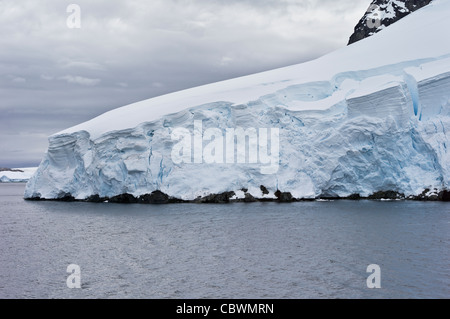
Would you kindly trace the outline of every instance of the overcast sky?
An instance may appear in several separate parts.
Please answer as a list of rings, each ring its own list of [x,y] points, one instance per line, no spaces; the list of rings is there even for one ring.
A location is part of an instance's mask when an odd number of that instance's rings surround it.
[[[141,100],[191,87],[299,63],[313,59],[346,45],[354,27],[372,0],[130,0],[124,1],[98,0],[94,1],[28,0],[0,0],[0,167],[25,167],[38,165],[48,146],[48,136],[115,108]],[[67,21],[70,14],[66,10],[70,3],[79,5],[81,12],[81,28],[68,28]]]

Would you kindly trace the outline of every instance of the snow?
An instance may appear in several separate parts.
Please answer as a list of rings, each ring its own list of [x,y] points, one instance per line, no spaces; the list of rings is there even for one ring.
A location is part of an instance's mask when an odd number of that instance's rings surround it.
[[[310,62],[190,89],[139,102],[113,110],[91,120],[53,135],[49,139],[49,149],[37,172],[28,182],[25,197],[57,198],[69,194],[80,200],[96,194],[107,198],[127,192],[136,196],[159,190],[171,196],[186,200],[227,191],[235,191],[237,199],[246,196],[239,190],[248,189],[248,193],[258,198],[275,198],[275,191],[290,192],[295,198],[315,198],[321,196],[348,196],[354,194],[366,196],[378,191],[392,190],[407,195],[418,195],[425,189],[450,189],[450,160],[448,131],[450,124],[450,42],[443,39],[442,30],[450,30],[450,1],[437,0],[387,28],[382,32]],[[227,129],[252,128],[259,132],[257,141],[261,143],[261,129],[279,129],[279,140],[271,139],[270,146],[279,141],[279,164],[273,174],[264,174],[261,163],[223,162],[216,163],[200,161],[174,162],[171,156],[175,143],[173,133],[178,127],[192,134],[193,153],[214,142],[201,139],[203,132],[223,132],[224,138]],[[203,121],[198,143],[194,122]],[[269,194],[262,194],[261,184],[269,190]]]
[[[197,106],[220,101],[226,101],[236,105],[244,104],[257,100],[262,96],[281,90],[296,84],[308,84],[321,81],[327,81],[343,73],[351,71],[359,71],[384,67],[403,62],[409,63],[413,66],[417,65],[417,60],[426,58],[431,59],[450,54],[450,41],[436,41],[436,37],[428,35],[427,26],[430,26],[430,33],[439,34],[450,26],[450,22],[444,14],[437,12],[436,6],[444,11],[449,9],[450,5],[444,1],[437,1],[404,18],[401,22],[390,26],[388,32],[383,32],[382,39],[378,33],[362,43],[357,43],[307,63],[292,66],[221,82],[189,89],[143,101],[110,111],[92,120],[58,133],[71,133],[82,130],[88,131],[94,140],[101,135],[112,130],[121,130],[135,127],[141,123],[144,116],[147,122],[155,121],[163,116],[179,112]],[[441,20],[435,19],[435,15],[439,15]]]
[[[15,168],[10,170],[12,171],[0,171],[0,182],[4,183],[15,182],[27,182],[36,171],[38,167],[32,167],[30,168]]]

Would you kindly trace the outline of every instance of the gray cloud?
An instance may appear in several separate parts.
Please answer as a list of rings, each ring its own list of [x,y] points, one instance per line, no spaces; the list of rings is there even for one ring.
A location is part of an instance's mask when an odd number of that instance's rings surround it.
[[[65,3],[57,0],[23,1],[1,0],[0,5],[0,100],[0,166],[12,166],[37,165],[47,147],[47,136],[119,106],[186,88],[302,62],[309,60],[346,45],[354,26],[367,8],[371,0],[307,0],[245,0],[161,0],[99,1],[76,0]],[[77,3],[81,9],[81,29],[69,29],[65,23],[69,16],[65,8],[71,3]]]

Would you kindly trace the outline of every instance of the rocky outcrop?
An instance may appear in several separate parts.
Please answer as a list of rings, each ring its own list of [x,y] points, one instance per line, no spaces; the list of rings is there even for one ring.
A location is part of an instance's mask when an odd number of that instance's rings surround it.
[[[25,171],[18,169],[2,168],[0,166],[0,172],[5,172],[3,171],[12,172],[22,172],[22,173]]]
[[[374,0],[356,26],[353,33],[350,38],[348,43],[349,45],[372,35],[382,30],[420,8],[429,4],[433,0]]]
[[[35,197],[25,199],[32,201],[54,201],[77,202],[85,202],[100,203],[105,202],[123,204],[163,204],[186,203],[192,203],[199,204],[203,203],[210,204],[221,204],[241,202],[247,203],[258,202],[273,202],[286,203],[302,201],[327,200],[401,200],[424,201],[450,201],[450,190],[445,190],[439,191],[436,189],[433,190],[427,189],[417,196],[406,196],[402,193],[390,190],[376,192],[366,197],[364,197],[359,194],[355,194],[345,197],[340,197],[320,196],[316,198],[295,198],[291,193],[278,190],[274,193],[275,197],[272,198],[268,197],[257,198],[250,194],[247,189],[243,188],[244,197],[237,199],[235,191],[226,192],[218,194],[211,194],[192,200],[184,200],[172,197],[158,190],[151,193],[136,197],[131,194],[126,193],[116,196],[110,198],[97,195],[90,196],[83,200],[77,200],[69,193],[60,193],[57,199],[46,199]],[[263,186],[261,186],[262,191],[267,189]]]

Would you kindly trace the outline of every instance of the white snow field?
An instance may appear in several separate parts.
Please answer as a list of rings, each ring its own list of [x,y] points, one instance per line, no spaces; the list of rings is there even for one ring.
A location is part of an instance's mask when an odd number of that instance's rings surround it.
[[[30,167],[28,168],[18,168],[12,169],[9,171],[0,171],[0,182],[4,183],[17,182],[27,182],[36,171],[38,167]]]
[[[392,191],[413,197],[427,189],[440,191],[450,188],[450,32],[450,0],[437,0],[373,36],[309,62],[186,90],[146,100],[113,110],[89,121],[50,136],[47,153],[36,173],[27,184],[25,198],[57,199],[69,195],[81,200],[93,195],[109,197],[127,193],[137,197],[158,190],[177,199],[190,200],[206,195],[234,191],[234,198],[243,198],[246,192],[257,198],[274,198],[277,190],[290,193],[294,198],[345,197],[355,194],[365,197],[380,191]],[[221,161],[219,149],[220,142],[227,140],[226,130],[239,128],[259,133],[258,147],[269,132],[279,132],[278,140],[273,137],[266,148],[252,148],[255,141],[249,132],[250,150],[259,150],[258,162],[244,161]],[[192,132],[193,148],[192,161],[174,161],[173,151],[179,140],[174,139],[174,132],[179,132]],[[272,149],[272,169],[264,171],[268,161],[262,161],[265,149]],[[205,151],[210,151],[215,144],[215,162],[207,159]],[[184,151],[190,150],[191,141],[187,139]],[[262,194],[261,185],[266,187],[270,194]],[[194,121],[203,125],[194,131]]]

